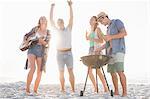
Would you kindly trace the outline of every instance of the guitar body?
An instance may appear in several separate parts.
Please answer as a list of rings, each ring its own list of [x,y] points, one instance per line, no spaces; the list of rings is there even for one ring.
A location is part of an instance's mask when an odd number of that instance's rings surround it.
[[[24,51],[28,49],[32,42],[24,41],[23,41],[20,47],[19,47],[21,51]]]
[[[19,48],[21,51],[25,51],[26,50],[30,47],[33,42],[35,43],[36,42],[37,43],[38,42],[38,38],[34,37],[28,37],[28,39],[24,39],[22,43]]]

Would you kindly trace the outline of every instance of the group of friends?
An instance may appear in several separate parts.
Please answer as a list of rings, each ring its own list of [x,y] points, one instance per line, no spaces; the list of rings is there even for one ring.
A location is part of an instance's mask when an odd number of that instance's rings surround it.
[[[101,50],[106,49],[106,55],[108,55],[112,57],[107,67],[107,71],[111,74],[112,80],[114,87],[114,95],[119,95],[118,82],[120,81],[122,88],[122,96],[127,96],[127,90],[126,77],[124,73],[124,67],[125,45],[125,40],[124,38],[127,34],[125,28],[125,27],[122,21],[118,19],[113,19],[111,20],[105,12],[101,12],[96,16],[92,16],[89,21],[90,27],[86,32],[85,35],[87,41],[88,39],[90,45],[89,50],[89,55],[102,54],[103,54]],[[64,20],[60,18],[57,21],[57,25],[56,25],[54,20],[53,19],[53,11],[55,7],[55,3],[51,4],[50,13],[50,22],[52,29],[55,29],[57,33],[57,60],[59,71],[59,76],[61,88],[61,92],[65,93],[65,86],[64,67],[66,66],[68,70],[70,84],[71,86],[71,92],[75,92],[75,78],[73,70],[73,63],[72,46],[72,42],[71,44],[72,38],[73,16],[72,1],[67,1],[69,8],[70,13],[69,22],[67,26],[65,28],[64,24]],[[49,46],[50,36],[51,38],[50,32],[47,28],[47,20],[45,16],[43,16],[39,18],[38,26],[35,27],[23,37],[27,38],[31,36],[36,36],[39,38],[37,43],[33,43],[28,49],[27,54],[27,66],[30,70],[27,76],[26,91],[27,94],[30,94],[30,87],[33,77],[35,70],[37,70],[37,75],[34,86],[34,92],[38,94],[38,89],[41,78],[42,72],[45,68],[46,60]],[[106,82],[100,68],[97,73],[102,83],[104,89],[104,93],[110,91],[108,90]],[[97,86],[92,72],[92,68],[90,68],[89,72],[89,76],[95,89],[95,93],[97,90]],[[99,23],[105,26],[107,26],[107,30],[106,35],[103,34],[101,30],[98,26]]]

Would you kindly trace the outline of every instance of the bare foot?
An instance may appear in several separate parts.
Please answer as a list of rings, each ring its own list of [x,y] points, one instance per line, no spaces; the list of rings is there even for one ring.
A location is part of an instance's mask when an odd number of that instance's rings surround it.
[[[26,91],[26,95],[29,96],[33,96],[33,94],[29,92]]]
[[[34,95],[38,95],[40,94],[36,91],[34,91]]]
[[[73,89],[69,91],[72,93],[74,93],[76,91]]]
[[[96,87],[94,91],[96,94],[98,91]]]
[[[28,88],[26,88],[26,94],[29,95],[30,93],[30,89]]]
[[[75,94],[75,90],[70,90],[70,94],[73,95]]]
[[[34,90],[34,93],[37,93],[37,90]]]
[[[107,89],[105,89],[104,92],[109,92],[109,90]]]
[[[30,92],[26,92],[26,95],[30,95]]]
[[[60,90],[61,93],[65,94],[67,92],[64,90]]]
[[[75,95],[75,90],[70,90],[70,93],[72,96]]]
[[[114,92],[114,95],[119,95],[119,92]]]
[[[128,94],[124,93],[123,92],[122,97],[126,97],[127,95]]]

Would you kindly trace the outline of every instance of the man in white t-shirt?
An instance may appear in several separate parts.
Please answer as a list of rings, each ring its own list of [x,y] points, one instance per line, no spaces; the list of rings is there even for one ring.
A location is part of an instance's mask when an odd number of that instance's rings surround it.
[[[55,4],[51,4],[50,17],[50,21],[51,25],[57,32],[57,61],[59,68],[59,72],[61,87],[61,91],[64,92],[65,92],[65,85],[64,70],[64,66],[66,65],[68,69],[69,76],[69,80],[71,85],[72,91],[73,92],[75,91],[74,87],[75,81],[73,70],[73,58],[72,53],[71,49],[72,51],[71,38],[71,34],[73,22],[73,16],[72,3],[71,1],[67,1],[70,9],[70,16],[69,23],[67,27],[64,26],[64,22],[62,18],[61,20],[60,17],[57,21],[57,26],[56,28],[55,23],[53,19],[53,11]]]

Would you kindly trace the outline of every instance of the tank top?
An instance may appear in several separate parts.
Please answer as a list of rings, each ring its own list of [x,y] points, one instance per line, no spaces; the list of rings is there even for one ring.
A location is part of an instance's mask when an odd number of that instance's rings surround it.
[[[90,41],[90,47],[99,47],[101,45],[99,43],[92,41]],[[99,39],[99,38],[96,32],[92,32],[91,34],[90,32],[90,38],[93,39]]]

